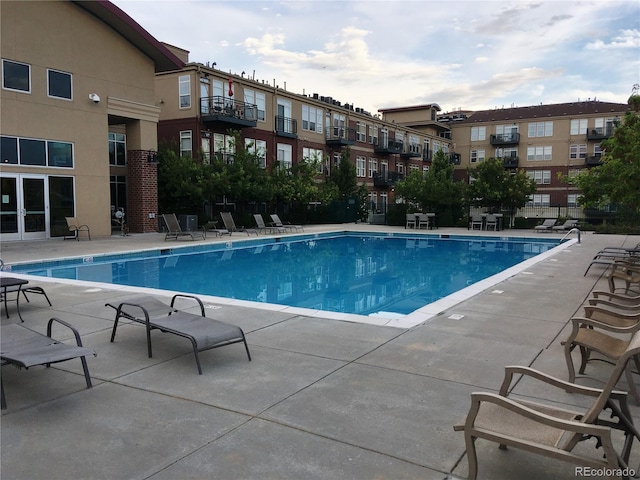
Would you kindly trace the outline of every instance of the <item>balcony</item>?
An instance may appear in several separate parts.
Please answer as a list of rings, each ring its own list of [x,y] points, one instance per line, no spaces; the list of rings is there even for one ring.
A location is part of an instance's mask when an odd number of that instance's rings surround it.
[[[355,144],[356,138],[356,131],[354,128],[334,127],[328,127],[326,134],[326,142],[327,146],[332,146],[337,147]]]
[[[513,168],[517,168],[519,164],[519,157],[515,155],[511,155],[509,156],[501,157],[497,157],[502,160],[503,166],[508,169]]]
[[[585,166],[591,167],[596,166],[602,165],[602,154],[595,154],[597,155],[590,156],[585,158]]]
[[[377,141],[374,145],[374,152],[381,154],[401,154],[403,151],[403,142],[397,141],[385,140]]]
[[[508,133],[506,134],[494,134],[490,135],[490,144],[495,146],[502,145],[512,145],[519,144],[520,138],[520,133]]]
[[[461,163],[461,154],[457,153],[449,153],[449,160],[451,164],[456,165],[460,165]]]
[[[432,162],[433,158],[433,150],[427,149],[423,151],[422,160],[425,162]]]
[[[393,186],[397,182],[404,179],[404,175],[400,173],[394,172],[388,172],[374,172],[373,178],[374,186],[379,187],[383,187],[387,188]]]
[[[293,139],[297,138],[297,120],[292,118],[277,115],[275,118],[276,131],[276,135],[282,137],[293,138]]]
[[[417,144],[408,144],[400,155],[401,155],[401,158],[409,159],[410,158],[418,158],[422,157],[421,150],[422,150],[421,145]]]
[[[256,127],[257,123],[258,109],[257,105],[219,96],[201,98],[200,103],[200,113],[202,121],[206,123],[213,122],[222,123],[236,127]]]
[[[610,125],[606,127],[599,127],[594,129],[588,130],[586,136],[587,140],[595,141],[599,141],[604,140],[610,138],[613,134],[614,129],[613,125]]]

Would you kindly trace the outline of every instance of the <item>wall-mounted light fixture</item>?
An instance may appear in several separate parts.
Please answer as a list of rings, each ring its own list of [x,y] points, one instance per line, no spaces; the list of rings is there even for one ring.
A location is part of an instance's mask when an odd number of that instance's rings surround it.
[[[100,98],[98,94],[94,93],[90,93],[88,97],[92,102],[96,104],[100,102],[101,99]]]
[[[153,151],[149,151],[147,154],[147,163],[151,164],[155,164],[159,163],[158,159],[157,152]]]

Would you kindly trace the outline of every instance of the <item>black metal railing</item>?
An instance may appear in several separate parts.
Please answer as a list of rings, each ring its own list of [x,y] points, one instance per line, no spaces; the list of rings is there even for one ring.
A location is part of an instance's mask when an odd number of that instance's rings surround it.
[[[490,145],[507,145],[518,144],[520,140],[520,133],[515,133],[499,134],[494,134],[490,135]]]
[[[397,182],[404,179],[404,175],[401,173],[383,171],[385,172],[374,172],[373,178],[374,186],[381,187],[388,187],[392,186]]]
[[[460,165],[461,163],[461,154],[457,153],[450,153],[449,156],[449,160],[451,164],[456,165]]]
[[[597,155],[590,156],[585,158],[585,165],[588,166],[597,166],[602,164],[602,154],[595,154]]]
[[[504,167],[507,168],[517,168],[519,163],[519,157],[516,155],[508,155],[510,156],[499,157],[502,161]]]
[[[231,98],[219,96],[214,96],[210,97],[203,97],[200,101],[200,115],[204,121],[223,121],[229,123],[235,123],[248,126],[256,126],[258,117],[258,109],[257,105],[248,103]]]
[[[288,137],[293,138],[297,137],[297,119],[277,115],[275,118],[276,135]]]
[[[592,129],[588,129],[586,136],[587,140],[603,140],[609,138],[613,135],[614,127],[611,125],[604,127],[599,127]]]
[[[374,153],[391,154],[399,154],[403,152],[403,142],[399,141],[387,140],[380,140],[374,143]]]
[[[423,151],[422,160],[426,162],[431,162],[433,159],[433,150],[427,149],[426,149]]]
[[[422,157],[421,153],[422,149],[421,145],[417,144],[407,144],[404,149],[404,150],[401,154],[401,156],[407,158]]]
[[[355,144],[356,140],[356,128],[338,127],[329,127],[326,132],[325,136],[327,145],[350,145]]]

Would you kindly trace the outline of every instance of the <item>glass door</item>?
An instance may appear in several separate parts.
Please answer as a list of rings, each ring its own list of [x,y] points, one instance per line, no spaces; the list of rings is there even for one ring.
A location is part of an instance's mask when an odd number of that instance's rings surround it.
[[[0,222],[1,227],[0,236],[2,240],[24,240],[48,238],[49,234],[48,190],[45,175],[3,175],[1,179],[0,204]]]

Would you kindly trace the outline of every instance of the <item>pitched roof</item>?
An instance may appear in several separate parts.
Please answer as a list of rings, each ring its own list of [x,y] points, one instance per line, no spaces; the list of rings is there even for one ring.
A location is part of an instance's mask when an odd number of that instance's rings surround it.
[[[156,73],[161,72],[181,69],[185,64],[165,46],[155,38],[127,14],[115,5],[109,1],[103,0],[72,0],[73,3],[90,13],[121,35],[133,45],[154,61]]]
[[[624,113],[628,108],[628,104],[624,104],[594,101],[579,102],[521,107],[477,111],[472,114],[466,119],[456,122],[458,125],[462,124],[501,121],[512,121],[526,119],[536,119],[552,117],[574,116],[576,115]]]

